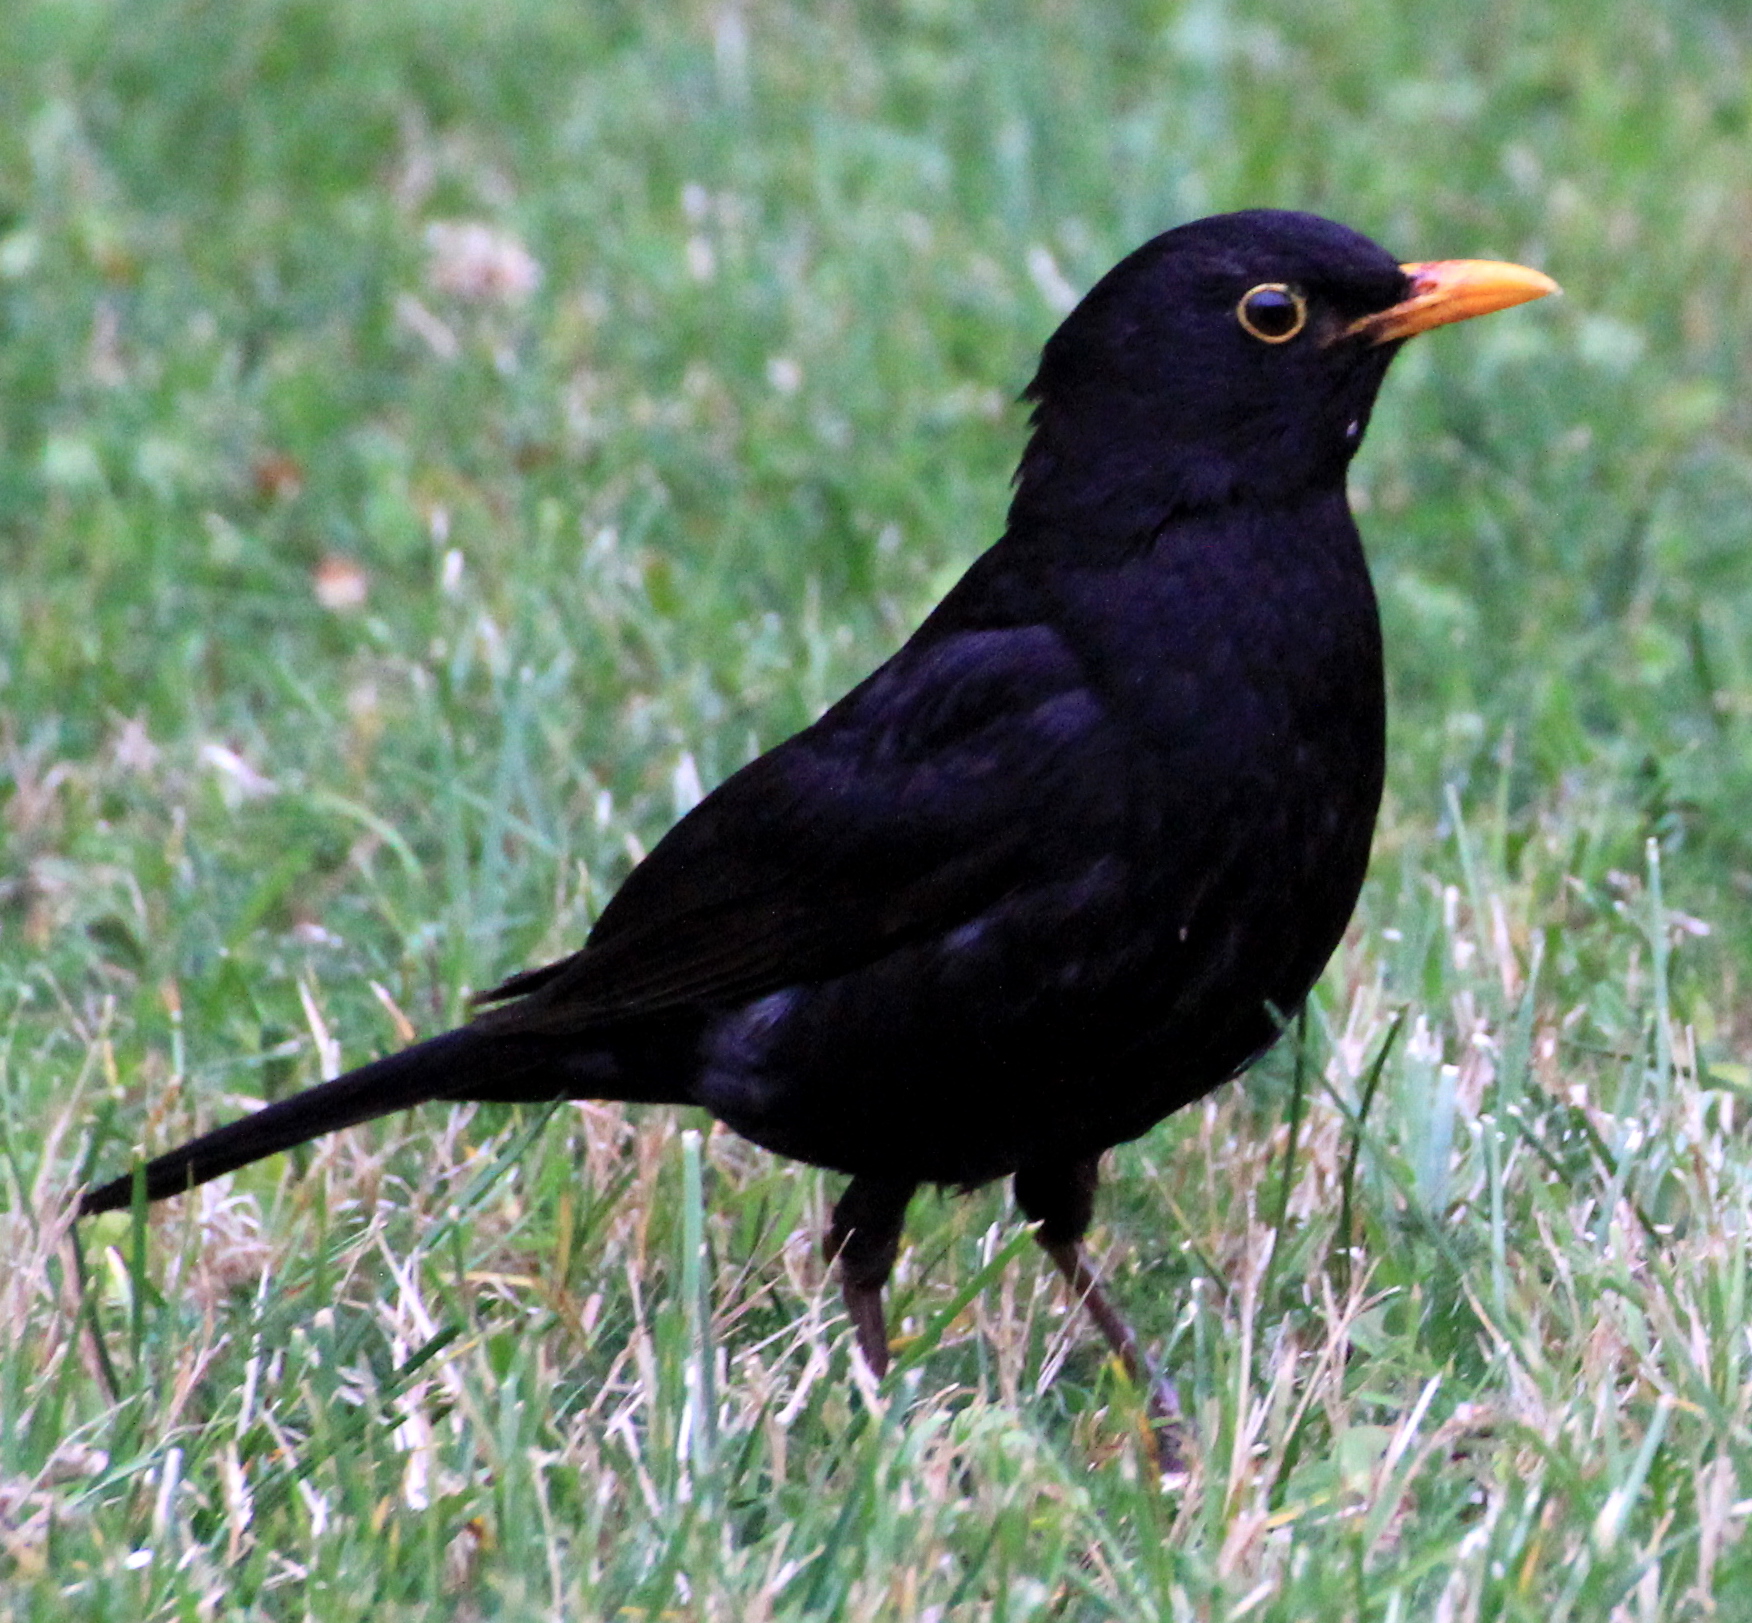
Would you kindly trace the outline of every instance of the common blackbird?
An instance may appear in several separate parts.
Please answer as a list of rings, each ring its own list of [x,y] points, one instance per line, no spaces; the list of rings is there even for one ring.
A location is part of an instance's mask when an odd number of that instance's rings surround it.
[[[158,1200],[310,1138],[427,1101],[620,1100],[698,1106],[768,1150],[852,1175],[826,1237],[864,1360],[880,1376],[888,1360],[882,1301],[909,1199],[920,1183],[968,1187],[1010,1175],[1019,1207],[1136,1379],[1147,1378],[1135,1343],[1082,1257],[1101,1155],[1248,1067],[1301,1004],[1347,925],[1365,873],[1384,772],[1384,698],[1378,609],[1343,485],[1389,362],[1407,336],[1554,292],[1542,273],[1482,260],[1403,264],[1357,232],[1305,213],[1256,210],[1198,220],[1155,237],[1106,274],[1048,341],[1026,398],[1034,408],[1005,529],[897,653],[810,726],[735,773],[674,826],[608,903],[581,951],[488,991],[472,1021],[212,1131],[146,1163],[145,1196]],[[130,1204],[126,1175],[84,1194],[87,1215]]]

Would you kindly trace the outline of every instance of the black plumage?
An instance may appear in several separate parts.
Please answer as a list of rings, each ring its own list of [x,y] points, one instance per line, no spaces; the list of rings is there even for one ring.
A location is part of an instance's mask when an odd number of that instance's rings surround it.
[[[148,1163],[145,1192],[156,1200],[313,1136],[428,1100],[599,1098],[698,1105],[768,1149],[852,1175],[830,1236],[865,1357],[880,1372],[887,1357],[880,1302],[908,1197],[921,1182],[966,1186],[1013,1175],[1019,1203],[1135,1372],[1140,1360],[1080,1259],[1100,1155],[1246,1068],[1304,999],[1346,927],[1364,876],[1384,772],[1384,704],[1379,617],[1343,483],[1393,352],[1411,332],[1550,292],[1538,273],[1478,261],[1406,266],[1350,229],[1305,214],[1254,211],[1199,221],[1154,238],[1107,274],[1049,340],[1028,395],[1034,415],[1005,531],[894,656],[811,726],[733,775],[679,822],[628,878],[576,955],[500,985],[472,1022],[217,1130]],[[84,1196],[87,1214],[129,1204],[125,1176]]]

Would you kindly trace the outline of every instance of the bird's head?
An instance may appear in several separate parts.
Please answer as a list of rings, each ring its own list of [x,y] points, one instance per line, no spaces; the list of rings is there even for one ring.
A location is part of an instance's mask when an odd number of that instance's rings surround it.
[[[1103,277],[1050,338],[1026,397],[1034,403],[1033,432],[1018,473],[1012,528],[1043,524],[1135,536],[1174,514],[1247,501],[1282,502],[1339,483],[1361,440],[1385,370],[1403,339],[1431,327],[1540,297],[1557,285],[1536,271],[1487,261],[1445,261],[1406,265],[1354,230],[1316,216],[1286,211],[1252,210],[1193,221],[1147,242]]]

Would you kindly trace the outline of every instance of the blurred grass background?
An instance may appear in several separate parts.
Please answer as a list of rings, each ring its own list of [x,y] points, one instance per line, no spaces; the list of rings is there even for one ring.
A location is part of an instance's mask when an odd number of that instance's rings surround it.
[[[1407,1618],[1752,1616],[1741,1532],[1752,1506],[1746,1239],[1752,647],[1752,27],[1742,7],[1269,0],[1100,5],[566,5],[557,0],[16,0],[0,55],[0,808],[0,1617]],[[1393,711],[1389,799],[1360,921],[1316,1002],[1299,1090],[1292,1055],[1116,1155],[1099,1238],[1119,1294],[1179,1377],[1195,1444],[1186,1481],[1157,1484],[1131,1436],[1135,1406],[1016,1232],[1003,1191],[918,1202],[896,1294],[912,1367],[880,1393],[860,1391],[812,1243],[832,1182],[711,1134],[695,1186],[671,1116],[568,1108],[531,1139],[512,1112],[410,1117],[248,1172],[139,1232],[118,1218],[91,1230],[83,1289],[65,1243],[65,1197],[79,1177],[460,1016],[468,990],[574,944],[630,863],[701,790],[805,721],[889,651],[999,528],[1034,354],[1075,295],[1143,237],[1200,213],[1265,203],[1330,213],[1410,257],[1514,257],[1552,272],[1568,297],[1417,342],[1397,362],[1352,482],[1387,620]]]

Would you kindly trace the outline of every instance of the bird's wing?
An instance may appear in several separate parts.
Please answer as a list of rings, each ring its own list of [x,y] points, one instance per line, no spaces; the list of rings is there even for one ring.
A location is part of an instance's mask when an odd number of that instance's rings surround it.
[[[581,953],[512,979],[486,997],[500,1004],[476,1017],[489,1028],[556,1034],[576,1033],[681,1008],[727,1008],[781,988],[846,973],[909,941],[952,930],[1035,880],[1060,877],[1111,851],[1125,813],[1123,740],[1070,651],[1048,626],[1037,624],[954,631],[912,643],[811,727],[733,775],[671,830],[617,892]]]

